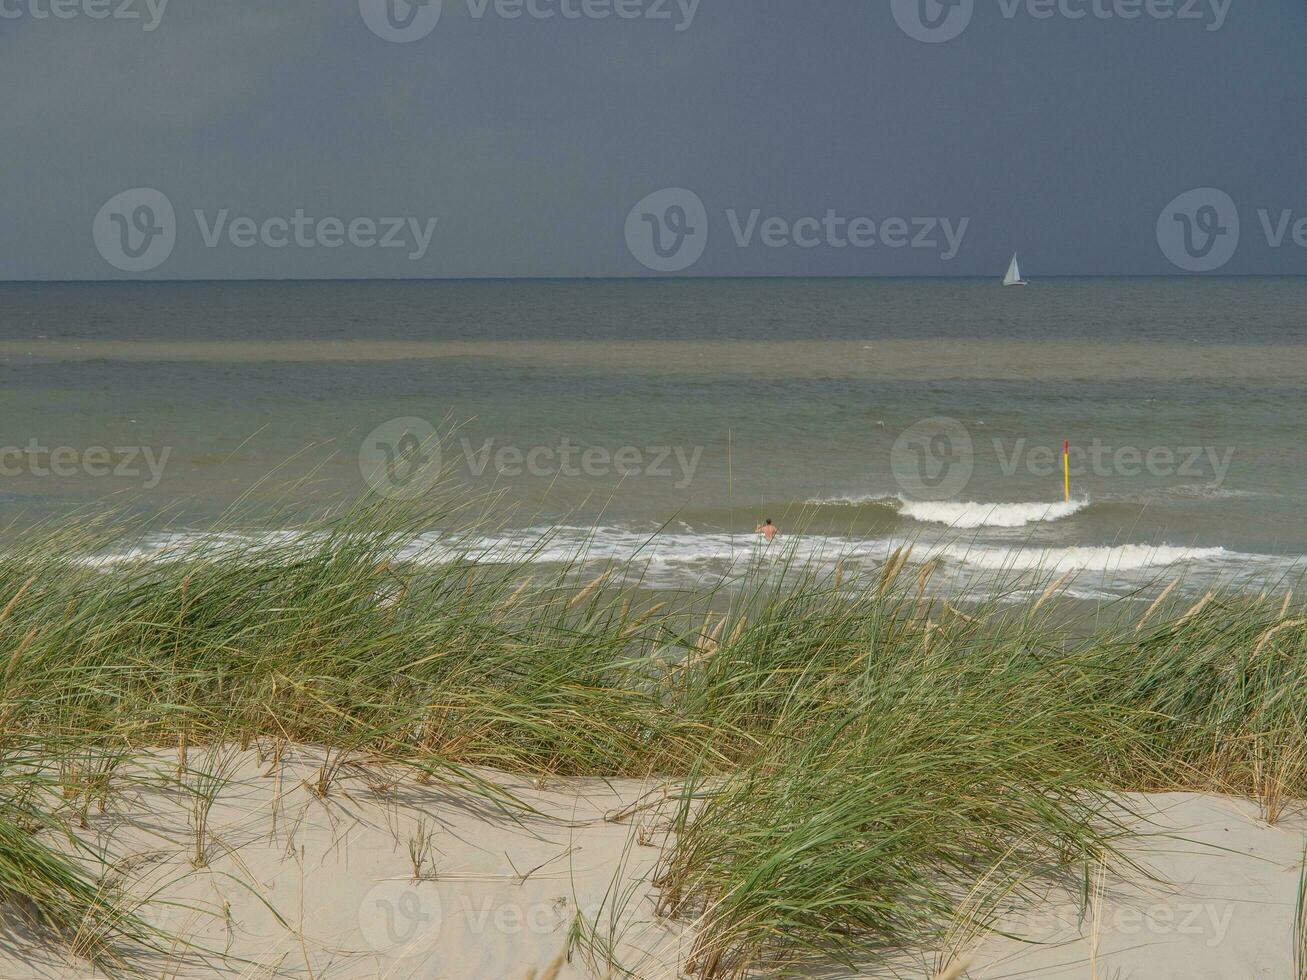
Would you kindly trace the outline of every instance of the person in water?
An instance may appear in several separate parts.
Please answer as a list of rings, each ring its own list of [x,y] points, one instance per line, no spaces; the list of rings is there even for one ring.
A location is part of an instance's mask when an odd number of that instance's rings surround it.
[[[762,534],[765,538],[767,542],[771,542],[779,532],[777,528],[769,517],[763,524],[757,526],[756,533]]]

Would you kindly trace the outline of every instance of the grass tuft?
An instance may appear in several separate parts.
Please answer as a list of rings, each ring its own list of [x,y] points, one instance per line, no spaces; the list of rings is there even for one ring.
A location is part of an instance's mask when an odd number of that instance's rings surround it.
[[[72,842],[64,854],[39,838],[68,820],[85,827],[109,804],[129,755],[147,748],[177,748],[179,775],[194,797],[194,863],[205,863],[209,811],[223,786],[221,763],[192,774],[189,757],[221,760],[228,747],[313,743],[330,750],[313,789],[325,798],[351,759],[409,767],[429,780],[447,780],[512,804],[475,766],[534,776],[662,777],[672,786],[671,829],[657,876],[661,913],[694,923],[691,970],[706,979],[826,957],[852,964],[905,948],[947,949],[950,935],[982,935],[996,903],[1049,879],[1085,880],[1099,866],[1120,867],[1120,790],[1235,792],[1257,800],[1272,822],[1307,792],[1307,618],[1300,607],[1214,590],[1188,606],[1168,588],[1138,617],[1105,607],[1080,615],[1054,580],[1023,605],[967,595],[930,599],[924,587],[938,560],[904,547],[862,579],[840,563],[832,574],[783,559],[697,593],[653,594],[639,587],[639,568],[566,562],[543,571],[538,542],[489,557],[469,546],[483,504],[438,491],[417,511],[375,501],[258,530],[241,521],[150,560],[86,561],[138,545],[149,530],[117,517],[27,530],[0,552],[0,760],[0,888],[87,949],[149,940],[141,924],[116,906]],[[433,832],[421,827],[410,848],[415,878],[432,875]],[[438,554],[417,552],[410,542],[443,527]],[[64,794],[54,793],[39,774],[62,773]]]

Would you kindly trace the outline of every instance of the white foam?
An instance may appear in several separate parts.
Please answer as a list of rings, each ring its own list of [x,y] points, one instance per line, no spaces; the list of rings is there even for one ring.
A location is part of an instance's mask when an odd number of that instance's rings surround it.
[[[1036,570],[1046,572],[1090,571],[1107,572],[1139,570],[1178,564],[1220,560],[1232,557],[1232,553],[1221,547],[1192,548],[1163,545],[1079,546],[1056,548],[992,547],[953,544],[943,546],[940,550],[945,557],[963,564],[994,571],[1012,570],[1019,571]]]
[[[1023,527],[1033,523],[1058,521],[1070,517],[1090,505],[1088,500],[1076,500],[1065,502],[986,503],[974,502],[925,502],[904,500],[900,508],[901,514],[917,521],[940,524],[959,529],[971,529],[985,527],[1010,528]]]
[[[1050,522],[1065,519],[1083,510],[1091,504],[1087,499],[1065,502],[1028,502],[914,501],[899,497],[870,494],[848,494],[830,497],[808,499],[807,504],[823,506],[883,506],[895,509],[901,516],[924,523],[942,524],[957,529],[973,529],[985,527],[1006,528],[1023,527],[1033,523]]]
[[[432,531],[392,543],[389,550],[395,560],[422,565],[438,565],[461,559],[493,563],[562,564],[572,563],[629,562],[656,568],[736,565],[759,560],[822,564],[848,557],[882,561],[894,547],[889,540],[783,534],[769,545],[757,534],[660,530],[655,527],[606,526],[597,528],[559,526],[523,528],[504,532],[461,535]],[[277,548],[312,548],[328,539],[323,534],[287,531],[253,534],[233,532],[178,531],[157,534],[135,544],[113,551],[76,559],[98,567],[140,562],[213,559],[264,552]]]
[[[753,571],[769,572],[791,566],[804,570],[844,568],[851,586],[863,572],[877,576],[881,565],[896,548],[912,546],[910,561],[915,567],[937,556],[945,560],[929,587],[944,594],[957,585],[984,590],[986,581],[1000,582],[1009,590],[1008,573],[1036,572],[1055,575],[1070,571],[1105,577],[1084,582],[1086,588],[1126,589],[1148,582],[1156,568],[1185,565],[1189,584],[1238,580],[1258,584],[1268,575],[1304,571],[1302,558],[1242,554],[1221,548],[1131,544],[1115,546],[1009,547],[958,541],[929,544],[908,539],[783,534],[769,545],[756,535],[695,531],[689,528],[621,525],[599,527],[538,527],[462,535],[434,531],[392,542],[385,549],[394,560],[433,567],[454,561],[586,567],[593,572],[598,566],[619,566],[627,579],[655,588],[693,588],[716,584]],[[327,539],[323,534],[292,531],[259,533],[184,531],[157,535],[126,548],[75,559],[108,571],[125,563],[226,558],[271,552],[273,560],[322,546]]]
[[[859,494],[851,493],[827,497],[808,498],[805,504],[817,506],[854,506],[877,505],[898,509],[901,502],[900,498],[883,494]]]
[[[396,557],[420,563],[441,563],[456,554],[483,561],[522,562],[548,564],[574,562],[632,562],[653,567],[731,565],[758,560],[790,560],[819,563],[849,556],[873,560],[886,558],[893,547],[887,540],[783,534],[769,545],[757,534],[740,533],[677,531],[614,526],[590,528],[566,527],[538,527],[454,540],[437,534],[423,535],[401,548]]]
[[[284,531],[269,531],[253,534],[231,531],[172,531],[153,534],[136,544],[99,554],[74,556],[72,560],[81,564],[99,567],[150,561],[191,560],[228,557],[245,553],[254,553],[288,545],[304,547],[325,540],[325,535],[288,530]]]

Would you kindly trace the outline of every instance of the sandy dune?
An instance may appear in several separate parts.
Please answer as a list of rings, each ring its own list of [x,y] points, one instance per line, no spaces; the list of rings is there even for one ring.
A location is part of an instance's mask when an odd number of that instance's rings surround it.
[[[639,815],[614,823],[604,817],[639,801],[648,786],[590,781],[546,789],[496,774],[497,782],[538,814],[531,816],[489,804],[475,793],[417,784],[411,775],[392,785],[382,768],[346,766],[336,774],[325,798],[311,788],[319,776],[323,753],[300,749],[262,765],[252,752],[231,755],[229,779],[207,819],[206,867],[194,868],[196,818],[188,791],[176,786],[132,786],[101,815],[93,809],[85,837],[107,848],[130,895],[154,898],[140,910],[147,920],[187,939],[197,948],[145,960],[147,975],[174,977],[432,978],[525,977],[532,968],[542,973],[568,945],[569,931],[578,927],[586,934],[561,978],[607,973],[606,950],[615,946],[620,960],[648,977],[675,975],[660,963],[676,963],[677,932],[654,918],[647,879],[658,854],[649,820]],[[0,978],[99,976],[57,946],[9,929],[0,948]],[[192,749],[187,762],[193,769],[222,768],[221,761]],[[161,773],[175,777],[176,757],[160,755],[152,761]],[[416,881],[410,847],[419,852],[424,880]]]
[[[1293,977],[1294,920],[1307,821],[1297,816],[1270,826],[1260,821],[1256,805],[1235,799],[1187,794],[1154,794],[1129,797],[1133,809],[1147,819],[1134,822],[1145,837],[1127,851],[1156,881],[1139,876],[1129,882],[1107,879],[1091,883],[1091,906],[1081,923],[1079,903],[1069,896],[1050,896],[1047,905],[1011,915],[1004,925],[1025,936],[1041,938],[1043,946],[994,938],[983,945],[968,974],[976,980],[1004,978],[1100,978],[1104,980],[1235,980]]]
[[[348,763],[334,770],[325,796],[316,791],[325,758],[320,751],[294,748],[275,761],[250,752],[191,750],[188,767],[224,774],[203,838],[204,864],[196,867],[196,775],[177,780],[175,755],[151,755],[112,801],[104,814],[92,809],[83,838],[106,849],[126,893],[142,901],[142,916],[193,944],[142,960],[147,975],[164,977],[443,978],[523,978],[543,971],[580,935],[560,977],[607,976],[614,960],[639,977],[676,977],[684,956],[683,927],[657,918],[650,878],[666,829],[657,810],[661,788],[636,782],[571,781],[542,787],[496,774],[495,781],[528,808],[526,815],[469,790],[416,783],[411,774]],[[1235,979],[1291,977],[1295,905],[1307,822],[1295,817],[1267,827],[1250,804],[1222,798],[1174,794],[1130,798],[1143,837],[1129,853],[1157,879],[1091,881],[1090,909],[1083,915],[1076,895],[1051,893],[1038,908],[1012,911],[1003,926],[1040,943],[958,937],[955,946],[970,953],[969,978]],[[56,944],[9,922],[0,939],[0,978],[89,978],[101,975]],[[935,953],[861,976],[930,976],[944,965]],[[814,970],[826,978],[851,975],[840,967]]]

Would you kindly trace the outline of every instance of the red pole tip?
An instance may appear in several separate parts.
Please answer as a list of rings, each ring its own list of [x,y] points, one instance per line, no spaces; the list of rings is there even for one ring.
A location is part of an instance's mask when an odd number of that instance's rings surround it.
[[[1064,441],[1064,454],[1069,453],[1069,440]]]

